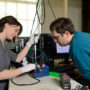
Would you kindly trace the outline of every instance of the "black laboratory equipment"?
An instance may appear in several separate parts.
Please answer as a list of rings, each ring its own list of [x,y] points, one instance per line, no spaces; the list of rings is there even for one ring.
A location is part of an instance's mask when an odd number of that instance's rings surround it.
[[[70,77],[65,73],[60,73],[60,86],[65,90],[66,89],[70,90],[71,88]]]
[[[42,66],[44,64],[49,66],[50,70],[53,70],[54,68],[54,57],[56,52],[54,51],[56,50],[55,47],[55,43],[52,35],[48,33],[42,33],[40,36],[37,46],[37,47],[40,52],[39,55],[41,52],[41,56],[38,61],[39,61],[40,65]]]
[[[14,42],[14,46],[11,50],[17,54],[25,47],[26,43],[29,39],[29,37],[18,37],[15,43]],[[22,62],[20,63],[12,62],[12,65],[16,66],[16,68],[21,67],[22,66]]]

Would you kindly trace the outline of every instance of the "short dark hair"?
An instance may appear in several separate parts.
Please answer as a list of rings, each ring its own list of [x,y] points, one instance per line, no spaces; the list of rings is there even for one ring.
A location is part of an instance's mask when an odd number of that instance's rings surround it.
[[[11,16],[6,16],[0,19],[0,32],[2,32],[4,28],[6,22],[7,23],[11,25],[15,25],[20,26],[20,29],[19,34],[21,34],[22,30],[22,26],[18,20],[17,22],[17,19],[15,17]]]
[[[66,30],[67,31],[68,31],[72,34],[76,33],[75,32],[74,26],[71,20],[68,18],[60,17],[62,18],[59,18],[52,22],[50,26],[50,31],[53,32],[51,31],[56,30],[57,33],[64,34]]]

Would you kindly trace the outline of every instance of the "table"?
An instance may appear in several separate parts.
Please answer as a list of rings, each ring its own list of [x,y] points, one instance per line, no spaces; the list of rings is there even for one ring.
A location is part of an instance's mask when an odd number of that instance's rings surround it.
[[[23,86],[19,86],[12,83],[10,79],[9,84],[9,90],[63,90],[61,86],[60,85],[60,78],[55,77],[51,76],[46,76],[38,78],[39,80],[40,78],[40,82],[34,85]],[[19,84],[28,84],[36,82],[36,80],[31,77],[27,74],[22,74],[24,75],[21,75],[15,78],[13,78],[13,81]],[[71,85],[71,89],[75,89],[75,88],[79,83],[72,79],[70,79]]]

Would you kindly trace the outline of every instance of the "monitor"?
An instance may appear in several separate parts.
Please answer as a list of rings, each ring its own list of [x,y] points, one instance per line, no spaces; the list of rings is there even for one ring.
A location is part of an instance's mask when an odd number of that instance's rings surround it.
[[[70,45],[62,46],[64,47],[60,46],[57,42],[56,44],[56,53],[59,54],[68,54],[69,52]]]
[[[68,65],[69,61],[69,53],[70,45],[62,46],[64,47],[60,46],[57,42],[56,44],[56,58],[55,56],[56,59],[60,58],[64,59],[64,64],[67,63]],[[62,63],[61,62],[61,64],[62,64]]]

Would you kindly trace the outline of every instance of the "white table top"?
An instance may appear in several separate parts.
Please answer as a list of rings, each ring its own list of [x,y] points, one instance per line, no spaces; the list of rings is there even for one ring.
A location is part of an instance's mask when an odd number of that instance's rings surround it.
[[[50,76],[45,76],[37,79],[40,79],[40,82],[34,85],[23,86],[19,86],[12,83],[10,79],[9,86],[9,90],[63,90],[60,85],[60,79],[56,77]],[[27,74],[22,75],[15,78],[13,78],[13,81],[18,84],[30,84],[38,81],[36,81],[36,80],[31,77]],[[71,85],[71,89],[75,89],[75,87],[80,83],[77,82],[72,79],[70,79]]]

